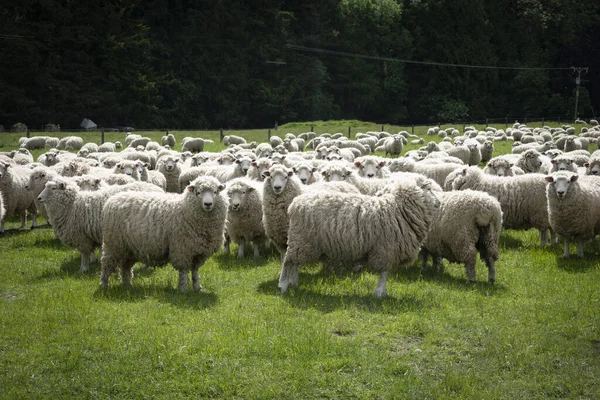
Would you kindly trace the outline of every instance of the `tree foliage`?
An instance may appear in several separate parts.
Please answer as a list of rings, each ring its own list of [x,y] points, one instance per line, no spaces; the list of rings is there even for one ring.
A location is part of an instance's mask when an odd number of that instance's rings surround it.
[[[590,66],[590,72],[585,75],[579,101],[579,117],[592,117],[598,106],[600,43],[600,5],[594,0],[509,0],[500,2],[487,0],[268,0],[252,4],[240,0],[198,1],[123,0],[102,2],[41,0],[5,0],[0,11],[0,122],[7,127],[18,120],[36,128],[50,122],[73,128],[86,116],[103,126],[120,124],[158,128],[224,128],[265,127],[292,121],[341,118],[391,122],[434,122],[505,116],[523,117],[568,116],[574,112],[574,75],[570,70],[534,69],[482,69],[436,65],[449,64],[515,67],[553,67]],[[289,49],[288,44],[331,50],[338,55]],[[412,60],[433,63],[428,65],[399,62],[394,60]]]

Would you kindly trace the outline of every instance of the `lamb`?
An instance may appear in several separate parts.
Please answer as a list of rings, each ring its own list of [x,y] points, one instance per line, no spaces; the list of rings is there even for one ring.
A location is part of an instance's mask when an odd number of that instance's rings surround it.
[[[434,215],[431,226],[421,252],[423,272],[427,269],[427,258],[430,253],[432,257],[434,270],[443,270],[442,257],[452,262],[464,263],[468,281],[474,283],[476,279],[475,266],[478,251],[488,270],[488,283],[494,283],[496,279],[495,263],[499,257],[499,243],[502,224],[502,213],[501,206],[497,199],[486,193],[472,190],[466,190],[455,192],[447,192],[436,194],[441,203]]]
[[[179,177],[182,171],[181,167],[180,158],[172,156],[168,156],[161,159],[158,166],[158,171],[164,175],[166,179],[166,192],[173,193],[180,193]]]
[[[176,144],[176,140],[174,135],[169,133],[165,134],[167,135],[162,136],[161,141],[162,146],[168,145],[169,146],[172,148],[174,148]]]
[[[29,211],[32,218],[32,228],[37,227],[37,209],[34,201],[35,197],[32,193],[26,189],[32,171],[31,169],[4,162],[0,162],[0,191],[3,197],[4,217],[0,222],[0,233],[4,233],[5,222],[5,218],[15,215],[20,215],[21,219],[21,224],[20,229],[25,228],[26,224],[26,211]]]
[[[229,146],[231,144],[242,144],[246,143],[246,139],[242,137],[234,135],[227,135],[225,136],[224,136],[222,141],[225,146]]]
[[[429,230],[437,202],[426,182],[417,185],[412,182],[398,181],[387,192],[375,197],[358,194],[323,193],[309,193],[296,197],[289,207],[289,230],[288,249],[284,257],[278,286],[282,293],[286,293],[290,285],[298,286],[298,270],[302,265],[320,260],[340,262],[344,265],[354,265],[359,262],[366,262],[370,269],[381,274],[375,293],[376,297],[387,296],[386,283],[388,272],[399,265],[411,265],[415,260]]]
[[[404,141],[407,139],[400,135],[394,135],[394,136],[387,138],[377,147],[376,146],[375,152],[385,152],[386,157],[389,153],[391,155],[389,156],[400,155],[403,149]]]
[[[254,258],[260,257],[259,248],[259,243],[268,243],[263,223],[262,198],[262,185],[255,181],[250,180],[246,178],[237,178],[227,183],[227,194],[229,198],[229,207],[227,215],[225,243],[225,252],[230,253],[230,240],[238,244],[238,258],[244,258],[245,247],[246,243],[251,241],[253,244]]]
[[[182,152],[188,151],[193,152],[200,152],[204,151],[204,146],[208,143],[213,144],[214,141],[207,139],[199,138],[185,137],[182,141]]]
[[[493,141],[487,140],[483,143],[483,144],[480,149],[481,155],[481,162],[486,163],[490,160],[492,159],[493,153],[495,148],[494,145]]]
[[[584,242],[593,238],[600,233],[600,214],[597,205],[600,201],[600,186],[596,183],[579,178],[578,174],[566,171],[554,173],[546,177],[548,208],[550,224],[557,234],[564,238],[564,258],[570,258],[570,240],[576,241],[578,246],[578,258],[584,258]]]
[[[551,230],[551,242],[555,244],[554,232],[551,228],[549,221],[545,195],[546,186],[543,174],[527,174],[510,177],[500,177],[484,174],[478,167],[469,167],[462,170],[454,180],[452,184],[453,190],[460,190],[471,189],[486,192],[499,200],[503,214],[503,226],[508,229],[525,229],[536,228],[540,230],[542,247],[547,244],[547,229]]]
[[[163,264],[169,262],[179,271],[179,290],[186,293],[188,289],[188,273],[191,269],[193,288],[196,292],[201,290],[198,270],[200,266],[223,246],[225,223],[228,205],[228,200],[222,191],[226,187],[213,177],[203,176],[193,181],[182,194],[124,193],[113,196],[105,204],[102,215],[102,231],[108,233],[103,236],[101,270],[101,287],[108,288],[110,274],[120,265],[122,284],[131,285],[133,264],[138,261],[154,264]]]
[[[80,150],[83,145],[83,140],[81,137],[75,136],[68,136],[61,139],[60,140],[58,144],[57,149],[62,150]]]
[[[235,159],[235,163],[227,166],[213,165],[209,165],[205,164],[197,168],[201,175],[208,175],[216,178],[223,183],[238,177],[245,176],[250,168],[253,161],[250,157],[243,157]]]

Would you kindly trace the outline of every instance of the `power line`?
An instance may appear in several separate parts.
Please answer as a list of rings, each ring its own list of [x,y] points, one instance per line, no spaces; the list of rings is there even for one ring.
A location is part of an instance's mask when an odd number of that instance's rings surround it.
[[[418,61],[395,58],[376,56],[365,55],[352,53],[329,50],[325,49],[315,48],[291,44],[287,43],[286,47],[292,50],[302,51],[330,55],[366,59],[381,61],[397,62],[409,64],[454,67],[480,69],[522,70],[574,70],[576,67],[514,67],[502,66],[480,65],[459,64],[449,63]]]

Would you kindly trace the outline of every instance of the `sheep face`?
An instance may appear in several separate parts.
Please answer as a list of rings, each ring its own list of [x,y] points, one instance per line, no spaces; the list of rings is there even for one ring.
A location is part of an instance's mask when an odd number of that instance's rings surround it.
[[[293,170],[303,184],[307,185],[311,178],[314,172],[316,172],[317,168],[315,167],[311,167],[307,165],[301,165],[297,167],[292,168],[294,169]]]
[[[587,169],[587,175],[592,175],[599,176],[600,174],[600,163],[598,162],[594,162],[590,163],[585,163],[584,165]]]
[[[121,161],[115,165],[115,169],[114,172],[116,173],[125,174],[129,176],[133,174],[134,169],[136,168],[136,164],[132,162]]]
[[[559,157],[552,160],[551,159],[552,166],[553,164],[552,170],[555,171],[570,171],[573,169],[572,165],[574,161],[573,159],[564,157]]]
[[[46,183],[46,184],[43,191],[42,191],[38,197],[38,201],[41,203],[48,201],[48,199],[52,197],[55,192],[58,191],[65,190],[66,188],[66,183],[64,182],[50,181]]]
[[[325,181],[330,182],[343,181],[353,172],[349,170],[344,166],[334,165],[330,165],[322,169],[322,174]]]
[[[202,207],[205,211],[209,212],[213,210],[216,201],[218,201],[218,193],[222,191],[225,187],[225,186],[212,177],[199,177],[190,184],[187,188],[190,196],[194,196],[201,201]]]
[[[217,157],[217,162],[221,165],[232,165],[235,160],[234,156],[230,154],[226,153],[225,153],[218,158]]]
[[[243,207],[247,194],[251,193],[255,189],[249,186],[236,186],[238,187],[233,187],[228,190],[228,195],[230,200],[229,205],[229,209],[232,211],[237,211]]]
[[[75,182],[79,187],[81,191],[96,191],[100,189],[101,179],[93,177],[94,176],[82,176],[80,177],[79,177],[74,180]]]
[[[29,191],[33,190],[37,185],[41,181],[46,178],[47,173],[44,171],[39,170],[37,171],[32,172],[29,178],[29,182],[26,184],[25,189]]]
[[[245,176],[252,165],[252,163],[256,161],[247,157],[243,157],[235,160],[236,163]]]
[[[179,158],[177,158],[167,157],[165,161],[164,162],[165,170],[169,172],[173,171],[176,167],[178,162],[179,162]]]
[[[358,174],[363,177],[369,178],[371,179],[377,177],[382,167],[385,166],[385,162],[383,161],[378,162],[374,160],[367,160],[363,162],[359,161],[355,161],[354,165],[358,170]]]
[[[251,165],[258,170],[259,181],[263,181],[264,179],[264,172],[268,170],[272,165],[271,161],[267,159],[263,159],[263,160],[256,161],[252,161]]]
[[[525,163],[531,167],[533,171],[539,171],[539,169],[542,165],[542,161],[540,158],[541,154],[535,150],[529,150],[524,153],[525,160],[526,158]]]
[[[547,183],[552,186],[552,189],[556,192],[556,196],[560,199],[564,199],[572,183],[578,181],[578,175],[576,174],[568,175],[563,175],[548,176],[545,178]]]
[[[5,175],[7,170],[10,166],[10,164],[6,163],[0,163],[0,179]]]
[[[262,174],[269,178],[268,183],[275,194],[281,194],[284,190],[286,186],[288,179],[295,173],[291,170],[283,169],[278,169],[274,171],[266,171]]]

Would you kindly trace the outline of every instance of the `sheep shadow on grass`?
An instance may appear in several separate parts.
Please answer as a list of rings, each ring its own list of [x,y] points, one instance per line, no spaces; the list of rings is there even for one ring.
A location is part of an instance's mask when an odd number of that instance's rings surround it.
[[[556,258],[556,264],[558,268],[566,272],[573,273],[585,273],[590,269],[595,268],[599,265],[598,256],[597,254],[592,254],[588,252],[584,252],[584,258],[581,259],[577,258],[576,253],[571,255],[571,257],[567,259],[564,258],[562,251],[557,251]]]
[[[388,291],[388,296],[384,298],[376,298],[373,293],[375,285],[371,288],[367,294],[358,294],[349,292],[343,294],[344,289],[354,284],[356,280],[362,279],[361,275],[369,272],[332,271],[324,267],[316,273],[310,268],[306,270],[302,269],[299,274],[299,287],[290,287],[288,293],[281,295],[278,285],[278,279],[269,280],[260,284],[256,290],[261,293],[276,296],[280,296],[292,306],[303,309],[315,309],[324,313],[328,313],[338,309],[345,309],[352,307],[371,312],[399,312],[416,311],[425,307],[422,301],[418,298],[409,294],[403,293],[396,294],[396,291]],[[351,281],[349,286],[347,280]],[[332,293],[338,291],[342,293]]]
[[[216,305],[219,299],[218,295],[210,291],[203,291],[196,293],[191,290],[187,293],[181,293],[177,288],[163,285],[136,285],[135,283],[129,287],[119,284],[113,285],[106,289],[98,287],[93,294],[93,298],[97,300],[115,302],[119,303],[124,302],[137,302],[149,299],[155,299],[162,303],[188,309],[201,310],[210,308]]]
[[[254,258],[252,254],[252,249],[251,251],[242,258],[238,258],[236,250],[228,254],[222,251],[212,257],[213,259],[220,270],[226,271],[230,271],[260,268],[270,261],[271,254],[265,254],[262,251],[260,257]]]

